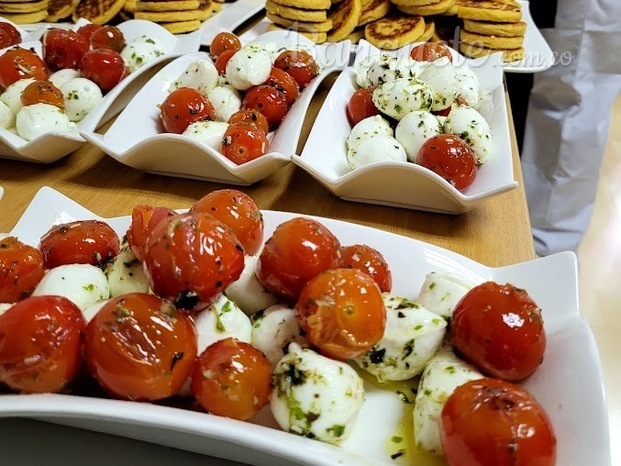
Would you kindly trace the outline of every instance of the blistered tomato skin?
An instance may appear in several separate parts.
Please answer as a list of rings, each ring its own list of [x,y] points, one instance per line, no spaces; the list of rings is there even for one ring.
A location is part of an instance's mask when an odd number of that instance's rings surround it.
[[[48,68],[42,59],[33,51],[18,47],[14,47],[0,54],[0,87],[5,89],[12,84],[20,79],[33,78],[39,80],[47,80],[49,75]]]
[[[313,57],[307,52],[303,50],[286,50],[280,54],[274,62],[274,66],[281,69],[291,75],[298,84],[301,91],[319,72],[319,68]]]
[[[102,266],[110,259],[114,258],[120,251],[120,241],[115,231],[106,223],[96,220],[83,220],[53,226],[41,239],[39,249],[43,255],[46,268],[52,268],[60,265],[71,264],[87,264]]]
[[[23,243],[13,236],[0,240],[0,302],[5,303],[13,303],[21,300],[30,295],[44,275],[44,270],[43,257],[39,250]]]
[[[97,84],[104,93],[109,91],[113,88],[126,76],[127,72],[125,62],[119,52],[105,48],[101,48],[88,51],[82,58],[79,65],[79,70],[85,78],[89,79]]]
[[[556,466],[556,437],[550,421],[545,411],[533,396],[521,387],[502,380],[485,378],[468,382],[458,387],[448,398],[441,412],[441,439],[446,458],[449,466]]]
[[[160,120],[165,131],[172,133],[181,134],[190,124],[198,121],[215,120],[215,111],[213,106],[205,96],[195,89],[183,87],[170,93],[164,101],[161,106]]]
[[[214,38],[210,46],[210,53],[214,58],[218,58],[223,52],[230,51],[235,52],[241,49],[241,43],[239,39],[236,35],[229,32],[219,32]]]
[[[89,51],[90,47],[88,40],[83,35],[73,31],[59,28],[51,28],[46,31],[42,38],[43,46],[43,59],[49,68],[54,71],[66,68],[77,69],[83,56]]]
[[[110,25],[103,25],[92,32],[89,38],[92,49],[97,49],[101,48],[113,50],[120,53],[127,44],[126,43],[123,33],[118,27]]]
[[[7,22],[0,22],[0,48],[6,48],[20,43],[22,39],[21,40],[21,35],[17,29],[11,24]]]
[[[77,375],[82,364],[81,343],[86,324],[81,311],[77,306],[66,298],[58,296],[37,296],[27,298],[14,305],[0,316],[0,380],[14,390],[27,393],[44,393],[61,391],[69,385]]]
[[[264,84],[269,86],[274,87],[285,95],[287,104],[290,108],[295,101],[299,96],[299,86],[292,76],[279,68],[272,67],[269,78]]]
[[[264,85],[260,85],[251,88],[247,91],[243,100],[243,108],[247,110],[256,110],[263,114],[268,122],[270,130],[275,130],[286,116],[288,108],[286,95],[275,87]]]
[[[191,374],[197,354],[197,336],[194,324],[189,316],[179,311],[170,303],[155,296],[142,293],[130,293],[113,299],[104,305],[88,324],[85,335],[84,345],[86,361],[90,372],[102,387],[113,396],[122,399],[152,401],[169,397],[177,393]]]
[[[149,237],[144,258],[145,269],[154,293],[159,296],[173,301],[178,308],[190,310],[200,310],[206,307],[231,283],[239,278],[244,267],[244,249],[228,226],[208,214],[200,212],[193,212],[166,218],[155,227]]]
[[[239,166],[265,155],[269,142],[266,136],[266,133],[259,129],[250,126],[242,125],[230,125],[227,129],[224,135],[221,146],[221,153],[227,158]]]
[[[390,292],[392,287],[392,275],[388,264],[382,254],[377,250],[367,245],[351,245],[345,246],[341,249],[341,258],[339,267],[344,268],[355,268],[364,272],[374,279],[382,292]]]
[[[175,211],[166,207],[159,206],[137,205],[132,209],[132,217],[130,226],[127,232],[127,241],[132,252],[139,261],[143,261],[145,250],[149,235],[159,222],[169,217],[177,215]]]
[[[302,217],[297,217],[279,225],[262,249],[257,266],[256,276],[259,280],[269,291],[286,300],[296,300],[306,282],[325,270],[338,267],[340,256],[340,244],[337,238],[322,224],[314,220]]]
[[[323,355],[338,360],[354,359],[372,348],[382,337],[385,329],[386,311],[379,287],[370,276],[357,269],[340,269],[327,270],[306,283],[295,306],[297,321],[310,343]]]
[[[470,290],[456,305],[451,323],[451,342],[456,350],[466,359],[487,375],[509,381],[519,381],[534,373],[543,360],[546,346],[546,336],[540,309],[525,290],[517,288],[510,284],[501,285],[494,282],[486,282]]]

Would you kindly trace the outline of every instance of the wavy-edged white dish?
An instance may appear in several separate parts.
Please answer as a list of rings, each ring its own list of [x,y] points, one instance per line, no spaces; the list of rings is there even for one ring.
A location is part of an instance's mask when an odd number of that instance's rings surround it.
[[[207,20],[203,22],[201,29],[203,32],[201,42],[202,45],[209,46],[215,36],[222,31],[234,32],[241,25],[262,11],[265,7],[265,0],[236,0],[222,3],[221,11],[216,12]]]
[[[324,78],[332,72],[344,66],[333,64],[340,61],[333,58],[335,54],[348,54],[350,43],[345,41],[339,47],[327,50],[316,46],[301,35],[273,30],[256,38],[253,42],[275,43],[278,48],[289,48],[304,47],[313,52],[322,70],[303,90],[272,137],[265,155],[238,166],[213,148],[176,134],[163,133],[159,125],[159,110],[157,105],[165,100],[172,82],[180,76],[190,63],[199,58],[209,58],[208,53],[200,52],[180,57],[161,69],[139,92],[104,135],[89,131],[81,131],[82,136],[118,161],[134,168],[153,173],[239,185],[248,185],[256,182],[275,172],[290,162],[291,155],[297,151],[297,146],[305,116],[313,95]]]
[[[85,140],[80,134],[81,130],[93,131],[110,120],[122,110],[136,93],[153,74],[157,66],[175,57],[196,51],[200,46],[201,31],[183,36],[175,36],[156,23],[143,20],[129,20],[118,25],[128,43],[145,34],[160,41],[167,53],[147,63],[137,70],[125,77],[121,82],[105,95],[100,103],[70,132],[53,132],[44,134],[29,142],[8,130],[0,129],[0,157],[42,163],[51,163],[67,155],[85,144]],[[34,47],[37,52],[41,54],[41,42],[37,41],[22,43],[23,47]],[[30,37],[41,37],[46,28],[42,28],[30,33]],[[86,22],[79,22],[72,27],[76,29]]]
[[[352,170],[348,164],[346,154],[346,140],[351,130],[345,111],[348,101],[357,88],[354,66],[346,69],[336,80],[321,108],[301,155],[292,157],[293,162],[309,173],[334,194],[346,200],[442,213],[459,214],[473,209],[491,197],[515,188],[517,184],[514,179],[512,154],[504,89],[502,80],[503,70],[500,56],[488,57],[477,60],[468,60],[454,52],[454,64],[468,66],[478,75],[482,91],[488,94],[488,98],[481,112],[491,127],[493,144],[490,157],[479,169],[474,183],[464,191],[459,191],[432,171],[411,162],[377,162]],[[381,51],[362,39],[356,53],[355,63]],[[416,43],[395,52],[398,57],[406,55]],[[327,150],[325,141],[329,141],[329,150]]]
[[[581,466],[587,464],[611,466],[607,417],[598,352],[590,328],[579,312],[577,290],[577,263],[574,253],[565,253],[501,268],[490,268],[447,250],[412,239],[371,228],[326,218],[316,218],[335,234],[344,245],[363,242],[381,251],[392,269],[394,294],[414,298],[427,273],[431,271],[454,273],[477,283],[487,280],[511,283],[526,290],[542,309],[547,336],[547,347],[543,364],[524,384],[545,408],[552,421],[558,441],[558,465]],[[242,422],[197,412],[151,404],[58,394],[22,395],[0,394],[0,417],[28,417],[147,441],[255,465],[380,466],[417,464],[423,466],[428,464],[422,457],[418,463],[409,453],[395,460],[391,459],[390,440],[413,406],[404,403],[398,393],[365,384],[366,399],[350,438],[339,448],[277,430],[268,409],[262,412],[250,422]],[[52,224],[79,219],[100,218],[51,188],[41,188],[11,233],[26,242],[35,245]],[[266,239],[279,224],[297,214],[263,210]],[[130,222],[130,217],[104,219],[120,234],[124,234]]]

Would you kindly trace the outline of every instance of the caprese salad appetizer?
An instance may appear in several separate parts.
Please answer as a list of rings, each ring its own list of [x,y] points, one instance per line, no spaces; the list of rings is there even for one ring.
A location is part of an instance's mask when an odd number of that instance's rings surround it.
[[[491,154],[492,136],[489,124],[476,108],[482,97],[477,76],[467,65],[453,66],[453,54],[442,42],[431,42],[414,47],[409,56],[399,58],[387,54],[373,55],[361,61],[355,68],[358,88],[347,103],[346,113],[352,129],[347,141],[347,159],[352,170],[374,162],[387,161],[413,162],[432,170],[459,190],[464,190],[474,182],[478,167],[487,161]]]
[[[94,108],[101,102],[105,94],[118,85],[125,76],[165,53],[163,45],[156,38],[141,36],[128,45],[121,30],[117,26],[88,24],[75,31],[58,28],[50,28],[42,35],[40,56],[35,49],[18,46],[5,50],[0,57],[0,127],[14,131],[23,139],[30,141],[48,132],[69,132]]]
[[[364,244],[345,245],[319,220],[298,216],[281,223],[264,243],[263,216],[252,199],[240,191],[229,189],[210,192],[182,214],[161,206],[136,205],[123,240],[103,221],[87,220],[55,225],[33,247],[12,236],[0,240],[0,382],[16,393],[66,392],[85,376],[93,380],[112,398],[151,402],[177,396],[191,396],[199,407],[212,414],[246,421],[267,407],[282,430],[339,446],[350,436],[366,397],[362,371],[381,382],[420,379],[414,405],[403,404],[413,417],[417,448],[445,456],[449,465],[512,466],[516,464],[555,465],[556,449],[554,430],[542,406],[517,383],[534,373],[544,357],[546,341],[541,312],[525,290],[493,282],[475,284],[449,273],[430,273],[414,299],[393,294],[391,268],[379,250]]]
[[[169,94],[160,106],[160,121],[164,132],[176,133],[203,143],[219,152],[238,165],[251,161],[265,154],[269,143],[268,134],[278,127],[304,88],[319,72],[319,67],[310,53],[304,50],[292,50],[278,49],[274,43],[254,43],[243,46],[235,34],[223,32],[215,36],[209,51],[215,62],[206,58],[195,61],[173,82]]]

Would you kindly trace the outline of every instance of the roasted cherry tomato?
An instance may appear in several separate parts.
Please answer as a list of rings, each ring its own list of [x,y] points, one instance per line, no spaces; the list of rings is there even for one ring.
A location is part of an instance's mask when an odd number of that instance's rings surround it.
[[[220,76],[224,76],[226,73],[226,67],[231,57],[237,52],[233,50],[226,50],[219,55],[214,64]]]
[[[255,159],[265,154],[269,143],[265,133],[261,130],[249,126],[237,125],[230,125],[227,129],[222,141],[221,152],[227,158],[238,165],[240,165]]]
[[[246,255],[253,255],[257,253],[263,241],[264,229],[263,218],[259,208],[251,197],[237,189],[221,189],[209,193],[194,204],[191,208],[190,212],[205,212],[227,225],[234,233],[244,248]]]
[[[79,34],[83,36],[87,39],[89,44],[90,44],[90,40],[95,31],[96,31],[102,27],[104,26],[92,23],[90,23],[80,27],[77,32]]]
[[[296,300],[305,284],[320,273],[326,270],[338,267],[340,259],[340,244],[337,238],[323,225],[315,220],[302,217],[296,217],[279,225],[266,243],[259,257],[256,273],[258,279],[268,290],[281,297],[288,300]]]
[[[556,438],[550,421],[544,409],[531,394],[519,386],[500,380],[486,378],[468,382],[458,387],[447,399],[441,413],[441,439],[447,462],[451,466],[556,466]]]
[[[446,134],[439,134],[426,140],[421,147],[417,155],[417,163],[422,166],[431,170],[446,180],[458,190],[463,190],[471,186],[476,177],[477,171],[476,159],[473,151],[462,139],[457,136]]]
[[[21,35],[17,29],[11,24],[7,22],[0,21],[0,48],[6,48],[20,43],[22,39],[21,40]]]
[[[227,51],[231,51],[235,52],[241,49],[241,43],[239,39],[236,35],[229,32],[220,32],[214,37],[210,46],[210,53],[213,57],[218,58],[223,52]]]
[[[149,235],[159,222],[167,218],[177,215],[175,211],[166,207],[156,206],[156,207],[145,205],[136,205],[132,211],[132,218],[130,226],[127,232],[127,238],[128,244],[133,254],[139,261],[143,261],[145,250]]]
[[[144,261],[146,271],[155,294],[174,301],[177,306],[183,309],[201,310],[210,304],[229,284],[238,279],[244,267],[244,249],[229,227],[207,213],[193,212],[166,218],[157,225],[149,236]]]
[[[303,50],[286,50],[279,55],[275,61],[274,66],[281,69],[291,75],[298,84],[300,89],[303,89],[319,72],[319,68],[313,57],[307,52]]]
[[[20,79],[31,78],[39,80],[48,80],[49,73],[46,65],[40,57],[33,51],[26,49],[15,47],[4,52],[0,57],[0,86],[5,89],[12,84]]]
[[[126,76],[127,72],[124,60],[119,53],[111,49],[101,48],[99,49],[91,50],[84,55],[79,65],[79,70],[85,78],[89,79],[96,83],[101,89],[103,93],[110,91],[113,88]]]
[[[347,117],[349,122],[352,127],[362,120],[371,116],[377,115],[380,113],[372,99],[374,88],[370,87],[368,88],[363,88],[356,90],[350,99],[347,105],[346,110]]]
[[[546,338],[541,311],[526,291],[509,284],[501,285],[494,282],[487,282],[473,288],[456,305],[451,323],[451,341],[456,350],[466,359],[487,375],[510,381],[518,381],[531,375],[539,366],[543,360],[546,344]]]
[[[211,120],[215,120],[215,112],[214,108],[207,98],[197,90],[186,87],[182,87],[170,93],[164,101],[161,106],[160,120],[165,131],[172,133],[181,134],[191,124],[198,121]]]
[[[62,92],[52,83],[46,80],[38,80],[28,85],[23,91],[21,97],[22,106],[32,105],[38,103],[44,103],[56,106],[61,109],[64,109],[65,104]]]
[[[270,86],[274,87],[285,95],[286,100],[289,107],[293,104],[298,97],[300,92],[298,83],[294,80],[292,76],[279,68],[272,67],[269,78],[264,84]]]
[[[70,30],[58,28],[51,28],[46,31],[42,37],[43,49],[43,58],[50,70],[55,71],[66,68],[77,69],[83,56],[90,50],[90,45],[87,39],[82,35]]]
[[[120,252],[120,242],[117,234],[110,226],[103,222],[96,220],[83,220],[53,226],[41,239],[39,248],[43,255],[45,266],[51,268],[67,264],[88,264],[101,266],[110,259],[115,257]]]
[[[235,125],[250,126],[257,129],[263,131],[266,135],[269,131],[269,125],[267,120],[264,115],[257,110],[251,109],[245,110],[243,109],[236,112],[230,117],[228,121],[229,125]]]
[[[78,373],[82,363],[81,348],[82,337],[86,326],[81,310],[67,298],[58,296],[38,296],[26,298],[14,305],[0,316],[0,380],[14,390],[30,393],[59,392],[69,385]]]
[[[0,302],[5,303],[13,303],[21,300],[30,295],[44,275],[44,270],[43,257],[39,250],[31,246],[25,244],[14,237],[8,237],[0,240]]]
[[[177,393],[191,374],[194,366],[197,354],[197,333],[193,322],[188,315],[177,310],[172,304],[157,297],[143,293],[130,293],[112,299],[103,306],[88,324],[86,331],[84,345],[86,361],[92,375],[106,391],[119,398],[131,400],[157,400],[169,397]]]
[[[342,247],[339,267],[344,268],[353,268],[361,270],[370,276],[379,285],[381,292],[390,292],[392,287],[392,275],[388,264],[382,254],[377,250],[367,245],[356,244]]]
[[[113,50],[120,53],[126,45],[126,41],[122,32],[118,27],[110,25],[105,25],[93,31],[90,37],[90,44],[93,49],[100,49],[100,48]]]
[[[411,58],[417,61],[430,62],[437,60],[443,57],[449,58],[452,63],[453,57],[449,48],[442,42],[426,42],[413,48],[410,53]]]
[[[321,354],[334,359],[345,360],[357,357],[369,350],[382,338],[385,329],[386,311],[380,289],[371,277],[358,269],[347,269],[339,268],[324,271],[306,283],[295,306],[297,321],[311,345],[317,348]]]
[[[266,85],[261,85],[250,88],[246,93],[243,100],[243,108],[257,110],[265,116],[268,122],[270,130],[276,129],[286,115],[288,109],[287,100],[284,94],[274,87]]]
[[[214,414],[246,421],[268,404],[271,390],[272,369],[267,357],[260,351],[248,343],[242,342],[232,338],[227,338],[213,343],[200,355],[193,371],[191,385],[192,392],[198,403],[207,411]]]

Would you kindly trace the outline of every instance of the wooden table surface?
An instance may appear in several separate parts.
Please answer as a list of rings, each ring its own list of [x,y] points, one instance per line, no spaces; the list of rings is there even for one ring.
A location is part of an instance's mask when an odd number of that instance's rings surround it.
[[[519,184],[518,188],[491,199],[471,212],[455,216],[349,202],[336,197],[302,170],[291,164],[269,177],[249,187],[239,188],[253,197],[259,208],[335,218],[378,228],[421,240],[449,249],[489,266],[502,266],[533,259],[534,252],[515,138],[512,136],[515,178]],[[107,156],[97,148],[88,144],[52,165],[40,165],[0,159],[0,184],[5,190],[4,198],[0,202],[0,232],[7,232],[13,227],[39,188],[48,186],[59,191],[100,216],[109,217],[130,214],[133,206],[139,203],[166,205],[172,208],[187,208],[196,200],[209,192],[227,186],[221,184],[148,174],[126,166]],[[320,106],[336,76],[332,75],[322,84],[308,112],[298,152],[300,151]]]

